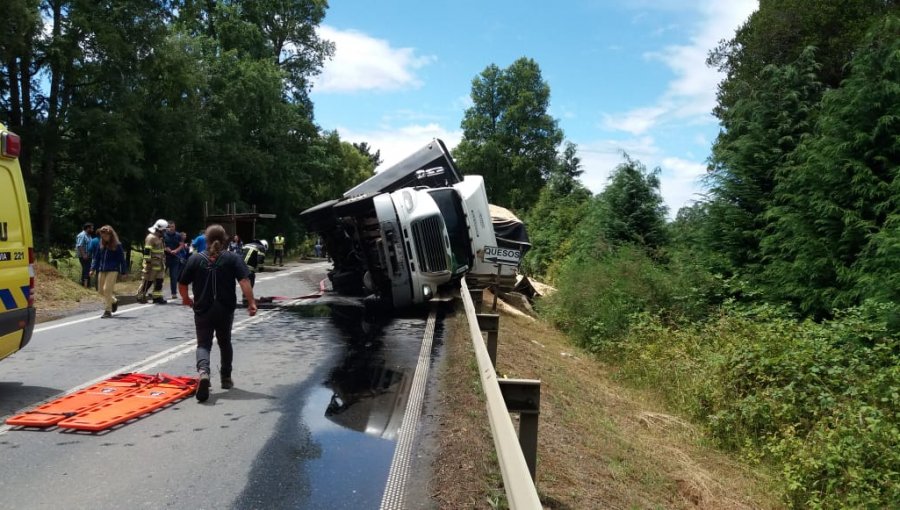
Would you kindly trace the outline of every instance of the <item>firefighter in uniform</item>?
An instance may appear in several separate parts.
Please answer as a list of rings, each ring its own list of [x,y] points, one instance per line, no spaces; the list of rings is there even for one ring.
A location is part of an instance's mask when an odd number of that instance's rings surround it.
[[[264,259],[264,255],[268,247],[267,241],[263,240],[259,241],[254,241],[244,244],[242,248],[243,255],[243,259],[250,272],[249,278],[252,289],[255,284],[255,274],[260,271],[260,266]]]
[[[162,238],[168,224],[166,220],[160,219],[152,226],[148,228],[149,233],[144,240],[143,255],[142,282],[138,292],[137,299],[139,303],[147,303],[149,293],[152,297],[152,302],[158,304],[166,304],[162,290],[165,273],[164,268],[164,244]],[[152,294],[150,294],[151,285],[153,287]]]
[[[279,262],[279,266],[283,266],[285,238],[280,233],[275,236],[273,241],[274,245],[273,265]]]

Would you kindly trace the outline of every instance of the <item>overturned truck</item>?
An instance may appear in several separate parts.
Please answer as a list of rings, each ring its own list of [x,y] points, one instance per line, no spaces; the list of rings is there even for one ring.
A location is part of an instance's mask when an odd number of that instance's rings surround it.
[[[301,218],[309,230],[321,236],[334,265],[329,274],[333,289],[340,294],[371,297],[384,305],[400,308],[423,303],[434,297],[441,288],[456,283],[461,277],[509,286],[514,283],[516,268],[508,265],[499,266],[484,260],[484,247],[499,246],[523,251],[530,246],[523,224],[508,212],[496,215],[493,222],[482,176],[459,174],[444,142],[436,139],[397,164],[379,173],[344,193],[341,198],[324,202],[301,213]],[[504,235],[498,238],[495,232],[495,223]]]

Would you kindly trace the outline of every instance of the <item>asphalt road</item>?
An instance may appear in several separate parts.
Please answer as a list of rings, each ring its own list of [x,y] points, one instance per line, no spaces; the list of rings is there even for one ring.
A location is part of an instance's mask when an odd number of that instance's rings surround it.
[[[222,390],[215,372],[210,400],[201,405],[192,397],[137,420],[100,433],[23,429],[0,426],[0,508],[106,509],[111,508],[379,508],[426,326],[424,316],[385,319],[378,327],[360,321],[359,308],[336,300],[306,300],[262,311],[252,320],[242,308],[235,314],[233,390]],[[38,325],[31,343],[22,351],[0,362],[0,416],[4,420],[14,413],[118,373],[133,372],[195,375],[193,313],[183,305],[133,305],[122,307],[115,319],[99,320],[99,312]],[[326,268],[324,264],[304,264],[257,276],[256,296],[299,296],[313,293]],[[212,364],[216,373],[219,353],[214,346]]]

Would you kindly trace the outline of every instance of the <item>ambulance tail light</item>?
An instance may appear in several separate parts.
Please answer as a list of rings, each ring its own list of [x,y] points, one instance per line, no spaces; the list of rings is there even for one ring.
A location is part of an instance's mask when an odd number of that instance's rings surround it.
[[[29,281],[28,306],[33,308],[34,304],[35,278],[35,256],[33,248],[28,248],[28,261]]]
[[[0,155],[7,158],[16,158],[20,155],[21,149],[21,140],[19,136],[10,132],[3,132],[0,136]]]

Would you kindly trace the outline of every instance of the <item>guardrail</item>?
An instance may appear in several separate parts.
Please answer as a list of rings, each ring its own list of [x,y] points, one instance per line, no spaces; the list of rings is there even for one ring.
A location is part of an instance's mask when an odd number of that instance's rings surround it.
[[[512,510],[542,508],[534,483],[536,462],[537,424],[539,409],[540,381],[505,379],[499,381],[495,370],[497,339],[499,328],[499,316],[491,314],[478,315],[472,296],[466,283],[463,278],[460,295],[463,302],[487,404],[487,411],[499,464],[509,505]],[[509,412],[520,412],[520,431],[518,440]],[[485,346],[482,325],[488,334],[488,344],[491,348],[492,355]],[[526,450],[531,462],[526,462]]]

